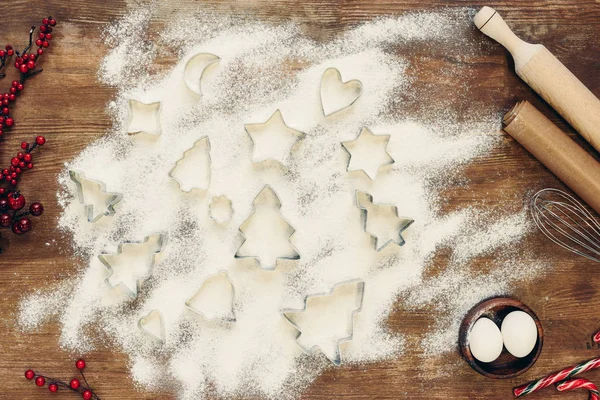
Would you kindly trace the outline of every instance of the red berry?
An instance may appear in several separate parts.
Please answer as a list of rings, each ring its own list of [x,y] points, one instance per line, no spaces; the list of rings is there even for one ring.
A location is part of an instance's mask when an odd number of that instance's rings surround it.
[[[8,227],[10,226],[12,222],[12,218],[9,214],[5,213],[4,213],[0,215],[0,225],[4,227]]]
[[[17,184],[17,180],[14,179],[10,181],[10,182],[12,186],[16,186]]]
[[[45,144],[46,140],[45,139],[43,136],[38,136],[37,135],[36,140],[37,145],[41,146]]]
[[[40,47],[37,51],[38,56],[39,55],[42,55],[43,53],[43,49],[41,48]]]
[[[49,24],[49,20],[48,18],[44,18],[42,22],[43,25],[47,25]]]
[[[15,93],[16,95],[17,89],[15,87],[11,87],[9,91],[10,91],[10,93],[14,95]]]
[[[24,158],[24,154],[21,152],[20,151],[17,155],[18,160],[19,159],[23,159]]]
[[[26,379],[31,380],[33,380],[35,376],[35,374],[33,370],[30,369],[26,371],[25,374]]]
[[[23,149],[27,149],[28,145],[28,143],[26,142],[22,142],[21,144],[21,148]]]
[[[18,91],[22,91],[24,89],[24,85],[21,83],[19,83],[17,87],[17,88]]]
[[[14,125],[14,119],[9,117],[10,118],[6,118],[5,122],[6,126],[10,127]],[[13,89],[15,88],[11,88],[11,90]]]
[[[89,400],[92,399],[92,392],[89,390],[85,390],[82,394],[82,398],[85,400]]]
[[[53,27],[56,26],[57,23],[55,19],[50,18],[49,23],[49,25]]]
[[[31,70],[35,68],[36,65],[34,61],[30,60],[27,63],[27,68]]]
[[[9,114],[9,108],[5,107],[2,110],[2,114],[7,115]]]
[[[14,51],[12,48],[8,50],[7,51],[8,56],[10,56],[14,55]]]
[[[0,58],[5,57],[6,55],[6,51],[4,50],[0,50]]]
[[[12,166],[16,167],[18,166],[20,161],[17,157],[13,157],[11,160],[11,164]]]
[[[8,43],[5,47],[6,50],[9,50],[13,49],[12,45],[9,44]]]
[[[22,209],[25,205],[26,201],[25,197],[19,193],[14,193],[9,195],[7,199],[9,208],[14,211],[18,211]]]
[[[48,387],[49,391],[52,392],[57,392],[58,390],[58,385],[54,383],[51,383]]]
[[[0,188],[0,195],[4,195],[6,191],[5,188]]]
[[[11,175],[10,175],[12,179],[16,179],[18,175],[17,175],[16,171],[14,172],[12,172]]]
[[[71,380],[69,384],[70,387],[75,390],[79,388],[80,386],[80,381],[77,379],[75,378]]]
[[[28,163],[30,164],[26,164],[28,165],[26,166],[28,169],[32,169],[34,166],[34,164],[32,163]]]
[[[37,46],[42,46],[42,39],[37,39],[36,42],[35,42]]]
[[[86,364],[84,360],[82,359],[80,359],[76,361],[76,368],[79,370],[83,370],[86,366]],[[33,204],[39,204],[41,207],[41,204],[39,203],[33,203],[32,205],[33,207]],[[43,211],[43,206],[42,209]],[[33,215],[33,212],[32,213]]]
[[[47,26],[43,25],[39,27],[40,32],[41,32],[45,33],[47,30]]]
[[[29,153],[28,153],[23,156],[23,160],[28,163],[31,162],[32,158],[31,154]]]
[[[14,101],[16,98],[15,94],[13,93],[12,92],[9,96],[9,100],[12,101]]]
[[[52,35],[51,33],[47,33],[45,36],[46,41],[47,40],[51,40],[52,39]]]
[[[8,200],[6,199],[0,199],[0,210],[6,210],[8,207]]]
[[[21,218],[18,222],[18,227],[20,231],[24,232],[24,233],[29,231],[31,228],[31,221],[30,219],[25,217],[26,218]]]
[[[10,173],[9,169],[5,169],[2,171],[3,175],[9,175]]]
[[[19,164],[20,169],[21,168],[25,168],[26,165],[25,162],[21,161]]]
[[[45,40],[44,40],[42,44],[42,47],[46,48],[49,47],[49,42]]]
[[[45,378],[40,376],[38,376],[35,381],[35,384],[40,387],[45,385]]]

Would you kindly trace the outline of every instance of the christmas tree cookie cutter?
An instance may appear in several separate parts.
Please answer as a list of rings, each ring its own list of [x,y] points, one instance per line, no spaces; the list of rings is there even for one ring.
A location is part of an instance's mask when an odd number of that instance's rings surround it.
[[[321,106],[323,113],[326,117],[351,107],[358,99],[362,94],[363,90],[363,86],[360,80],[355,79],[344,82],[342,79],[341,72],[336,68],[331,67],[325,70],[321,78],[320,91]]]
[[[263,269],[272,270],[276,268],[278,259],[292,260],[296,260],[300,259],[300,255],[294,246],[291,244],[290,240],[296,229],[282,216],[274,222],[281,232],[281,238],[275,243],[274,239],[266,237],[263,231],[255,229],[255,219],[260,217],[264,210],[275,209],[280,211],[282,204],[277,194],[270,185],[265,185],[253,200],[253,212],[242,224],[239,228],[240,233],[244,236],[244,240],[238,249],[234,257],[237,258],[256,258]],[[284,247],[285,254],[276,256],[271,255],[267,258],[264,253],[269,253],[275,245]],[[259,251],[249,249],[252,245],[261,246]],[[283,243],[284,238],[286,243]]]
[[[86,177],[85,173],[75,170],[69,170],[69,175],[71,179],[76,185],[77,195],[79,203],[83,205],[86,213],[88,222],[96,222],[104,216],[107,216],[115,214],[114,206],[123,199],[123,195],[120,193],[106,192],[106,186],[103,182],[91,179]],[[97,213],[93,202],[89,202],[85,199],[90,195],[95,198],[100,197],[107,198],[104,202],[104,212]]]
[[[319,350],[330,362],[337,366],[341,365],[341,361],[340,345],[345,342],[351,341],[354,336],[354,316],[363,309],[362,308],[364,298],[365,282],[361,279],[352,279],[335,284],[329,292],[313,294],[305,296],[303,300],[303,307],[300,309],[286,308],[281,310],[281,314],[285,320],[293,326],[296,331],[296,341],[299,346],[307,355],[312,355]],[[356,285],[355,307],[350,314],[346,328],[346,336],[339,338],[335,341],[335,352],[333,357],[330,357],[326,351],[319,345],[305,346],[299,340],[304,333],[301,326],[294,321],[294,315],[306,312],[311,299],[322,298],[333,296],[339,288],[348,285],[355,285]]]
[[[349,141],[341,142],[342,146],[349,156],[346,170],[347,172],[356,171],[363,171],[371,180],[375,180],[380,168],[395,163],[395,161],[387,151],[387,146],[390,139],[390,135],[374,135],[368,128],[363,127],[356,139]],[[369,142],[374,143],[378,141],[384,145],[379,149],[380,157],[379,161],[373,157],[374,153],[370,150],[368,158],[361,160],[356,160],[357,156],[352,154],[356,146],[364,146]]]
[[[184,152],[181,158],[176,161],[172,168],[168,171],[168,176],[177,182],[180,189],[185,192],[190,192],[196,189],[203,190],[207,190],[210,184],[212,160],[210,154],[211,149],[209,137],[205,136],[195,142],[193,146]],[[196,169],[197,165],[187,165],[195,162],[204,164],[205,173],[203,175],[197,174],[191,174],[197,181],[193,183],[188,182],[188,179],[179,175],[181,169]],[[188,176],[191,175],[188,171]],[[199,153],[200,157],[196,154]]]
[[[166,246],[167,240],[166,234],[158,233],[146,236],[142,241],[131,241],[121,242],[118,246],[116,253],[107,253],[98,255],[98,259],[100,260],[107,270],[108,274],[105,278],[105,283],[111,288],[122,287],[127,294],[133,299],[137,298],[142,282],[147,279],[152,275],[154,267],[158,263],[158,258]],[[127,271],[126,267],[119,264],[127,264],[129,267],[134,261],[128,260],[124,256],[128,252],[124,249],[137,246],[147,246],[148,250],[143,261],[145,262],[145,271],[139,274],[131,271]],[[120,257],[125,258],[121,262]],[[123,272],[121,277],[121,269]]]
[[[185,302],[187,308],[203,317],[207,321],[219,320],[227,322],[234,322],[236,318],[234,307],[235,295],[235,287],[226,270],[224,270],[209,276],[205,279],[196,293]],[[218,302],[215,298],[215,293],[220,294],[227,291],[231,294],[226,296],[225,300],[227,304],[220,310],[215,309],[211,310],[207,309],[203,304],[210,303],[213,305]]]
[[[146,103],[131,99],[128,102],[128,108],[127,133],[130,135],[134,135],[144,133],[157,136],[161,134],[161,128],[160,115],[163,103],[159,102]]]
[[[398,213],[398,209],[395,205],[389,204],[373,203],[373,196],[365,192],[356,191],[355,195],[357,207],[360,209],[363,222],[363,228],[366,233],[370,235],[376,250],[380,251],[393,242],[400,246],[404,245],[405,241],[401,233],[414,223],[413,219],[406,217],[400,217]],[[394,233],[394,237],[391,237],[381,243],[380,237],[370,231],[368,223],[369,213],[380,213],[384,212],[388,214],[386,218],[392,222],[395,222]]]
[[[210,53],[198,53],[191,57],[187,62],[184,68],[184,81],[187,87],[193,92],[198,95],[201,95],[201,81],[207,70],[210,66],[220,61],[219,57]]]
[[[154,309],[144,316],[138,320],[138,328],[144,333],[157,341],[162,344],[166,342],[166,334],[164,320],[162,314],[159,310]]]
[[[209,215],[217,224],[222,225],[228,223],[231,219],[235,211],[232,206],[232,202],[229,198],[224,195],[219,196],[214,196],[209,206]]]

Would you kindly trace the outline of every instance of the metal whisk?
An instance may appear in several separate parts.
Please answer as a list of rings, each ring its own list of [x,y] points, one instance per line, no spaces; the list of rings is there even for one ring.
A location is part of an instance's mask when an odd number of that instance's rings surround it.
[[[589,211],[578,201],[572,196],[560,190],[550,188],[541,190],[534,195],[531,201],[531,210],[534,221],[543,234],[555,243],[574,253],[600,263],[600,225]]]

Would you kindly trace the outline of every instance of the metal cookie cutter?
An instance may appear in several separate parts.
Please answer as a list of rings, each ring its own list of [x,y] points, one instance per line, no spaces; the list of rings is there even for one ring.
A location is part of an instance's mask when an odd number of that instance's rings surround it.
[[[267,121],[263,123],[246,124],[245,129],[253,144],[252,159],[252,163],[258,163],[269,160],[273,160],[285,165],[287,157],[296,143],[305,137],[305,133],[301,132],[290,127],[284,121],[281,111],[278,108]],[[261,156],[259,155],[265,151],[270,154]]]
[[[186,85],[190,90],[198,95],[201,95],[201,81],[208,67],[221,60],[219,57],[213,54],[207,53],[200,53],[191,57],[187,62],[184,69],[184,81]]]
[[[214,196],[209,206],[209,216],[217,223],[221,225],[226,223],[230,221],[234,213],[234,210],[232,206],[232,201],[224,195],[219,196]]]
[[[136,100],[130,99],[128,105],[129,115],[127,125],[127,133],[131,135],[142,133],[153,135],[161,135],[161,129],[160,114],[162,106],[161,102],[145,103]]]
[[[355,140],[340,143],[349,155],[348,163],[346,169],[348,172],[353,171],[363,171],[371,180],[375,180],[379,169],[384,166],[395,163],[394,159],[390,156],[386,149],[390,139],[390,135],[374,135],[368,128],[364,127],[358,136]],[[358,163],[364,162],[361,166],[353,166],[357,163],[352,153],[355,148],[359,147],[368,146],[370,141],[371,143],[380,142],[376,144],[380,147],[380,159],[374,158],[372,157],[373,153],[369,151],[369,159],[365,160],[358,160]],[[365,163],[370,160],[370,163]]]
[[[106,185],[102,182],[87,178],[84,172],[73,170],[69,170],[69,175],[72,181],[76,184],[78,200],[84,206],[87,216],[88,222],[95,222],[104,216],[112,215],[115,213],[114,206],[123,199],[123,195],[119,193],[106,192]],[[96,214],[94,208],[94,204],[86,201],[86,193],[93,193],[93,197],[101,197],[105,199],[104,204],[105,211]]]
[[[151,311],[145,316],[138,320],[138,328],[143,332],[148,335],[162,344],[166,339],[166,335],[164,322],[162,314],[160,311],[155,309]]]
[[[375,250],[380,251],[393,241],[400,246],[404,245],[405,241],[401,233],[410,226],[414,221],[413,219],[406,217],[399,217],[397,208],[395,205],[387,204],[377,204],[373,202],[373,197],[366,192],[356,191],[356,202],[357,206],[361,211],[364,224],[364,231],[369,234],[374,242]],[[368,222],[369,212],[379,216],[384,213],[390,215],[385,218],[390,219],[390,223],[396,223],[395,231],[398,233],[395,237],[389,237],[381,246],[379,242],[381,241],[379,236],[370,232]]]
[[[227,271],[223,271],[210,276],[205,279],[200,288],[191,298],[186,301],[185,305],[192,311],[200,315],[206,320],[222,320],[228,322],[234,322],[236,319],[234,307],[235,293],[235,289],[233,283],[229,277]],[[228,291],[231,295],[226,297],[226,304],[221,304],[223,310],[217,310],[217,307],[213,307],[213,311],[206,307],[206,303],[214,306],[219,300],[218,295]]]
[[[282,315],[297,331],[296,340],[298,344],[306,354],[310,355],[314,354],[316,350],[320,350],[334,365],[339,366],[341,363],[340,344],[353,339],[354,323],[354,315],[362,310],[365,284],[362,279],[354,279],[335,284],[329,292],[309,295],[304,298],[304,304],[302,309],[284,309],[281,311]],[[353,285],[356,284],[356,289],[355,306],[351,313],[346,330],[346,336],[335,339],[335,350],[334,357],[330,357],[324,349],[318,344],[306,346],[302,344],[299,340],[303,334],[303,328],[295,321],[295,317],[299,314],[306,312],[310,305],[311,299],[316,299],[335,295],[335,292],[340,288],[347,285]]]
[[[356,102],[363,92],[363,86],[361,81],[355,79],[343,82],[340,71],[335,68],[328,68],[323,74],[321,79],[320,92],[322,111],[326,117],[330,115],[351,107]]]
[[[181,190],[185,192],[189,192],[195,189],[207,190],[210,184],[211,174],[210,139],[206,136],[193,143],[195,144],[192,147],[184,152],[182,156],[175,164],[168,173],[168,176],[175,180],[178,184]],[[192,184],[184,181],[188,180],[180,176],[181,170],[192,169],[196,170],[197,165],[185,166],[186,163],[191,164],[201,163],[207,172],[202,175],[196,173],[192,174],[194,180],[199,179]]]
[[[273,189],[269,185],[265,185],[253,201],[253,212],[242,224],[238,229],[244,237],[244,241],[235,254],[234,258],[256,258],[263,269],[271,270],[277,267],[277,259],[295,260],[300,259],[300,255],[294,246],[291,244],[290,239],[296,229],[282,216],[276,221],[280,236],[278,239],[277,245],[284,247],[286,253],[278,256],[266,255],[271,250],[274,245],[273,238],[267,238],[263,231],[255,229],[256,222],[252,222],[258,214],[259,218],[264,212],[275,209],[280,210],[282,206],[281,201]],[[260,247],[260,251],[254,251],[251,247]]]
[[[125,242],[118,244],[117,253],[109,254],[100,254],[98,257],[108,271],[108,275],[105,279],[105,282],[109,287],[114,288],[120,285],[124,288],[131,298],[135,299],[139,290],[142,281],[151,276],[159,254],[163,251],[167,241],[167,235],[160,233],[147,236],[140,242]],[[141,274],[136,274],[130,271],[129,276],[123,277],[121,271],[115,271],[115,267],[120,270],[123,269],[116,266],[120,263],[127,263],[127,266],[132,266],[134,259],[140,257],[135,255],[132,257],[127,249],[129,248],[133,249],[140,246],[144,246],[148,247],[145,260],[145,272]],[[115,280],[115,275],[120,280]],[[121,257],[124,260],[120,261]]]

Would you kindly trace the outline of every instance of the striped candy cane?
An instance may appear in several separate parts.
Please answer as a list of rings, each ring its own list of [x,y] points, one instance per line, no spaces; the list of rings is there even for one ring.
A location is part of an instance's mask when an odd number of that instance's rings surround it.
[[[518,387],[513,390],[515,397],[519,397],[527,395],[549,386],[553,384],[558,383],[574,376],[596,368],[600,368],[600,357],[599,357],[577,365],[548,376],[537,381],[534,381]]]
[[[556,387],[558,391],[566,391],[570,390],[583,388],[588,390],[590,395],[589,396],[589,400],[600,400],[600,393],[597,387],[593,383],[586,379],[576,378],[559,383]]]
[[[600,331],[593,336],[593,341],[597,343],[600,343]]]

